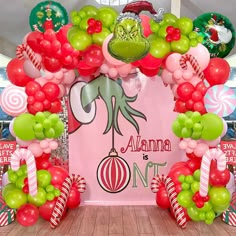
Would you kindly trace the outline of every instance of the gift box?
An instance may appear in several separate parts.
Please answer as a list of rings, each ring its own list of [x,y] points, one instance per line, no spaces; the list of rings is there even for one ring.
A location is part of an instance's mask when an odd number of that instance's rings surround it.
[[[9,208],[4,201],[1,195],[0,196],[0,226],[5,226],[13,222],[15,218],[15,214],[13,209]]]
[[[232,195],[232,199],[229,207],[225,212],[223,212],[222,216],[222,220],[229,225],[234,226],[236,226],[236,193],[235,191]]]

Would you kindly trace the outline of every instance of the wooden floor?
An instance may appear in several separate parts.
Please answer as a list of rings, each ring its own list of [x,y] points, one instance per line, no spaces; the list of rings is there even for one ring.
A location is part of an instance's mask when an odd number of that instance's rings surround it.
[[[0,227],[0,236],[52,236],[73,236],[77,235],[82,236],[161,236],[170,235],[191,236],[196,235],[200,236],[204,235],[209,236],[215,236],[236,235],[236,228],[223,223],[219,217],[214,222],[211,226],[201,222],[188,222],[187,228],[183,230],[178,227],[167,211],[159,209],[155,206],[82,206],[77,209],[69,211],[66,217],[56,229],[51,229],[49,223],[40,218],[36,224],[30,227],[24,227],[16,222],[14,222],[8,226]]]

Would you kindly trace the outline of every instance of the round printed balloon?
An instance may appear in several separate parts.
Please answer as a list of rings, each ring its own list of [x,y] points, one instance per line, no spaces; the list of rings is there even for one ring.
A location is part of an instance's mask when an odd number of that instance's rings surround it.
[[[43,1],[35,6],[32,10],[29,19],[30,26],[32,30],[33,31],[37,30],[38,31],[44,32],[48,29],[52,29],[56,32],[60,30],[60,28],[68,23],[68,15],[66,10],[60,3],[52,1]]]
[[[201,15],[198,17],[193,21],[194,27],[194,31],[198,32],[203,38],[203,40],[202,44],[207,48],[210,53],[211,57],[219,57],[223,58],[227,56],[233,48],[235,43],[235,31],[233,26],[229,19],[225,16],[218,13],[213,12],[209,12]]]

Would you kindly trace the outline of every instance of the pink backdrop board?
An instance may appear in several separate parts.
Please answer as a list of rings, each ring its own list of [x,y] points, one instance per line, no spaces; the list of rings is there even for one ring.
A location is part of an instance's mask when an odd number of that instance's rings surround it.
[[[126,95],[131,97],[137,94],[137,100],[129,104],[135,109],[146,116],[146,120],[136,116],[135,118],[139,126],[139,135],[133,125],[119,113],[118,119],[118,123],[122,136],[114,132],[114,141],[112,138],[112,130],[104,134],[108,117],[106,105],[102,99],[96,99],[95,117],[90,123],[86,124],[79,123],[77,131],[74,129],[69,136],[69,168],[71,173],[79,174],[85,178],[88,187],[82,197],[82,203],[87,204],[108,204],[112,205],[127,204],[155,204],[155,197],[150,189],[150,183],[152,179],[157,173],[162,174],[167,174],[170,168],[174,163],[182,160],[184,155],[178,146],[179,140],[173,133],[171,127],[173,122],[177,115],[173,110],[174,104],[172,92],[169,87],[165,87],[160,77],[156,77],[148,78],[141,74],[140,76],[126,81],[122,81],[122,87]],[[114,147],[119,157],[108,157],[112,147]],[[80,93],[79,88],[77,92],[75,87],[72,86],[71,93]],[[77,97],[70,95],[71,102],[77,103],[71,99],[79,99],[79,95]]]

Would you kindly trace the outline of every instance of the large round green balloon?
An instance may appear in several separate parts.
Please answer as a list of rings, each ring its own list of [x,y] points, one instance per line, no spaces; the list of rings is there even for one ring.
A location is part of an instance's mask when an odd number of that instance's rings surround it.
[[[227,56],[234,47],[235,41],[235,31],[233,26],[229,19],[225,16],[218,13],[212,12],[208,12],[210,13],[205,13],[196,18],[193,22],[194,28],[194,29],[199,35],[203,37],[203,44],[208,50],[212,58],[213,57],[219,57],[223,58]]]
[[[2,194],[2,195],[5,200],[5,197],[7,194],[8,193],[12,190],[16,189],[16,187],[14,183],[8,183],[7,185],[3,187]]]
[[[6,203],[6,205],[10,207],[10,208],[17,209],[19,208],[26,203],[27,203],[27,196],[26,194],[21,191],[23,190],[17,189],[13,189],[11,190],[5,194],[5,199],[4,199]]]
[[[216,139],[222,134],[223,128],[223,122],[221,118],[215,114],[213,113],[207,113],[203,115],[202,114],[201,123],[203,127],[202,131],[202,135],[201,138],[205,140],[212,140]]]
[[[37,196],[34,196],[28,195],[28,202],[38,207],[42,205],[46,202],[46,192],[43,188],[39,187],[38,186],[38,191],[36,195]]]
[[[15,118],[13,125],[13,129],[15,134],[19,139],[27,141],[32,140],[35,138],[35,133],[33,129],[33,125],[35,124],[35,119],[33,115],[28,113],[24,113]]]

